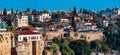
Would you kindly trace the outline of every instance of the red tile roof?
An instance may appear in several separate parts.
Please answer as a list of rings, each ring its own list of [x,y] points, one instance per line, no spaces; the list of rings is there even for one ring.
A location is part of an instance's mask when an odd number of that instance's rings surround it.
[[[18,28],[28,28],[30,30],[37,30],[37,29],[31,26],[24,26],[20,27],[15,27]]]
[[[73,18],[73,16],[71,14],[70,16],[66,16],[63,18],[69,18],[67,19],[71,18],[69,19]],[[74,16],[74,19],[76,17],[80,17],[78,16]]]
[[[28,30],[29,31],[21,31],[20,30],[19,35],[30,35],[41,34],[40,32],[36,32]]]
[[[41,34],[37,29],[31,26],[24,26],[20,27],[16,27],[19,28],[28,28],[28,30],[19,31],[19,35],[32,35],[37,34]]]
[[[55,28],[55,26],[49,26],[49,28]]]
[[[72,18],[72,16],[65,16],[65,18]]]

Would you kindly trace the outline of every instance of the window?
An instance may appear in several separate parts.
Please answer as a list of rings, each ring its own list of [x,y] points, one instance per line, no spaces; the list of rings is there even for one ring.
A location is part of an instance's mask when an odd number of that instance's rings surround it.
[[[41,39],[42,39],[41,35],[40,38]]]
[[[21,41],[21,36],[20,39]]]
[[[36,37],[34,36],[32,37],[30,38],[32,39],[36,39]]]
[[[29,39],[30,41],[30,37],[29,35]]]
[[[38,40],[38,35],[37,38]]]

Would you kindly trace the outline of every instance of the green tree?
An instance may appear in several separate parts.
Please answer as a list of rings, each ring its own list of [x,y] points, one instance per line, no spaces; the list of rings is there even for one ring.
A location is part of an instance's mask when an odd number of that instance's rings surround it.
[[[97,40],[93,40],[95,41],[91,41],[90,44],[90,48],[98,51],[100,50],[102,46],[101,41]]]
[[[62,38],[61,43],[68,45],[69,44],[71,40],[69,39],[63,39]]]
[[[105,28],[105,31],[109,32],[108,33],[108,34],[113,35],[113,33],[115,30],[115,25],[111,23],[107,25],[109,26]]]
[[[98,23],[96,24],[98,28],[103,28],[103,24],[102,21],[98,21],[100,22],[96,22]]]
[[[47,10],[43,10],[43,13],[49,13],[49,11]]]
[[[60,44],[61,42],[61,38],[59,37],[54,37],[53,40],[54,43]]]
[[[7,11],[6,8],[4,8],[3,13],[4,17],[5,16],[7,15]]]
[[[28,37],[24,37],[23,39],[26,43],[28,41],[27,38]]]
[[[12,7],[11,11],[12,15],[14,13],[13,9]]]
[[[48,26],[53,24],[52,21],[53,20],[51,20],[47,22],[48,24]]]
[[[39,10],[38,12],[35,8],[33,11],[32,9],[32,14],[35,15],[39,15]]]
[[[103,53],[104,51],[106,53],[110,51],[110,49],[108,45],[104,43],[103,43],[101,48]]]
[[[103,32],[106,38],[105,41],[107,45],[111,48],[115,47],[116,43],[116,37],[113,35],[115,30],[115,24],[111,24],[111,22],[106,28],[105,26],[104,32]]]
[[[56,52],[59,51],[59,45],[55,43],[54,42],[52,47],[51,47],[53,50],[53,55],[56,55]]]
[[[77,14],[76,7],[74,5],[73,12],[73,16],[77,16]]]
[[[62,53],[62,55],[75,55],[73,50],[70,48],[69,47],[69,46],[65,44],[61,44],[60,46],[60,50]]]
[[[46,35],[46,33],[44,31],[42,35],[44,38]]]
[[[70,42],[70,44],[69,45],[72,50],[74,50],[75,54],[76,55],[89,55],[90,53],[90,46],[88,42],[84,40],[79,40],[75,41]]]
[[[0,41],[1,43],[4,39],[2,35],[0,33]]]
[[[15,27],[13,26],[9,26],[8,28],[7,26],[7,31],[11,32],[15,32]]]
[[[61,11],[61,15],[63,18],[66,14],[64,11]]]
[[[27,8],[27,12],[30,12],[30,8]]]
[[[58,23],[60,21],[61,15],[59,12],[53,12],[51,16],[53,17],[51,18],[54,18]]]
[[[66,51],[62,51],[62,55],[68,55],[70,54]]]
[[[107,7],[105,11],[107,12],[111,12],[111,9],[108,8]]]
[[[72,17],[71,26],[73,27],[74,31],[75,33],[76,31],[76,26],[74,18],[74,16]]]
[[[74,16],[78,16],[77,13],[75,5],[73,9],[73,14],[71,24],[72,28],[73,26],[74,32],[76,32],[76,26],[74,18]]]

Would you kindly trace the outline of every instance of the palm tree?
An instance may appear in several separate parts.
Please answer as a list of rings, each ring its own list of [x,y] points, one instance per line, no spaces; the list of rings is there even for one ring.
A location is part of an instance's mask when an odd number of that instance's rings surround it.
[[[1,43],[4,39],[2,35],[0,33],[0,41]]]

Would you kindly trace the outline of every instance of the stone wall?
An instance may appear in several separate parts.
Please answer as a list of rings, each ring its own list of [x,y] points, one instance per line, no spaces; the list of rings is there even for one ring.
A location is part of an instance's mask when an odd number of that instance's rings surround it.
[[[95,40],[102,40],[104,35],[103,36],[103,32],[78,32],[78,37],[77,38],[75,37],[74,37],[74,36],[74,32],[71,32],[71,37],[73,37],[75,38],[73,39],[82,39],[80,38],[82,34],[84,36],[85,36],[87,41],[89,42]]]
[[[11,55],[11,37],[12,33],[10,32],[0,32],[0,33],[3,37],[5,39],[1,42],[0,43],[0,55]]]
[[[17,55],[32,55],[32,43],[30,42],[18,42],[16,46]]]
[[[78,37],[76,37],[78,38],[74,37],[74,32],[72,30],[70,33],[70,36],[74,38],[75,39],[80,39],[81,34],[82,35],[85,35],[86,37],[87,42],[88,41],[92,41],[98,39],[98,40],[102,40],[104,35],[103,36],[103,32],[78,32]],[[47,39],[53,39],[55,37],[61,36],[61,34],[64,34],[64,31],[62,30],[58,31],[52,32],[46,32],[47,34]]]
[[[37,43],[36,48],[37,46],[36,51],[37,49],[36,54],[37,55],[43,55],[44,45],[44,41],[42,40],[43,41],[39,41],[35,42]]]
[[[33,51],[33,47],[32,43],[33,45],[32,41],[26,41],[28,42],[20,41],[22,42],[18,42],[16,45],[17,55],[32,55]],[[36,45],[35,44],[36,47],[36,51],[35,49],[36,55],[42,55],[44,48],[44,41],[42,40],[40,41],[35,41]]]

